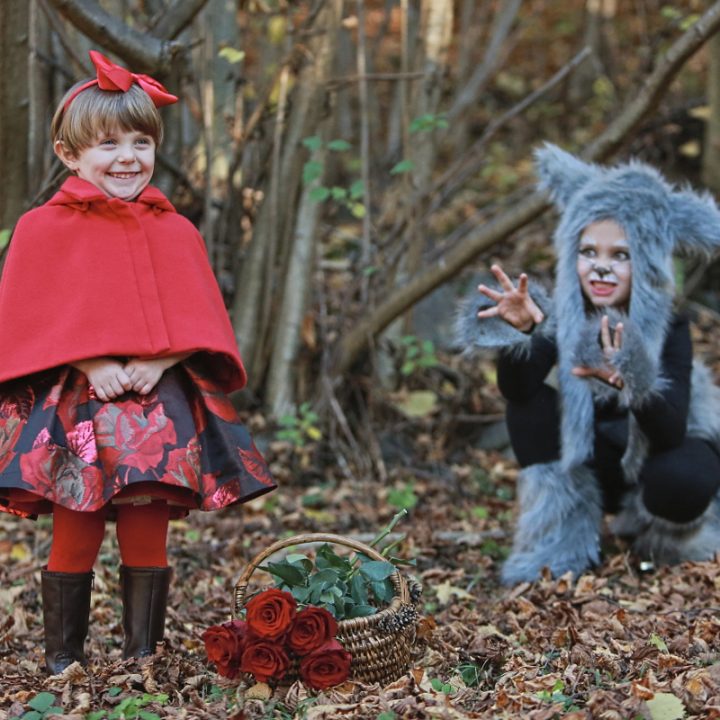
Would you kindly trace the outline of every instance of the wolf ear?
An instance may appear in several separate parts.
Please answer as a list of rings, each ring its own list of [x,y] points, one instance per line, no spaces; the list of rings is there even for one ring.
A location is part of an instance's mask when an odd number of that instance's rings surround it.
[[[673,193],[671,202],[670,227],[675,237],[675,249],[684,252],[709,256],[720,250],[720,211],[716,203],[710,194],[706,192],[701,194],[690,190],[684,190]]]
[[[540,181],[538,186],[550,191],[554,203],[561,209],[567,205],[574,194],[592,178],[599,176],[602,172],[599,168],[583,161],[552,144],[545,143],[544,147],[537,149],[534,154],[535,158],[536,171]]]

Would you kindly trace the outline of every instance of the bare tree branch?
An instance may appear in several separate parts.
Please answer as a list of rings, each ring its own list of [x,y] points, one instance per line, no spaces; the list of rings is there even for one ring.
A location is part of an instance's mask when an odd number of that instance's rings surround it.
[[[481,253],[497,242],[526,225],[549,207],[547,194],[535,191],[531,193],[526,199],[479,227],[438,261],[436,265],[417,274],[404,286],[397,289],[344,337],[339,346],[337,360],[333,369],[333,377],[339,377],[351,367],[370,340],[376,336],[396,318],[437,287],[457,273]],[[655,68],[639,91],[605,131],[586,147],[581,154],[587,160],[604,160],[613,154],[657,105],[669,85],[688,59],[720,28],[720,0],[709,8],[696,23],[675,41],[664,55],[659,58]]]
[[[207,0],[176,0],[169,9],[158,14],[151,21],[148,28],[156,37],[166,40],[173,40],[190,24],[195,17],[203,8],[207,4]]]
[[[50,4],[64,17],[95,43],[116,54],[135,70],[140,72],[164,74],[169,71],[173,58],[185,48],[182,44],[162,39],[135,29],[129,26],[120,19],[104,10],[95,0],[49,0]]]
[[[449,119],[454,119],[468,107],[476,101],[502,60],[501,49],[518,14],[522,0],[504,0],[501,7],[495,15],[490,33],[490,41],[482,61],[478,66],[467,84],[458,95],[448,113]]]

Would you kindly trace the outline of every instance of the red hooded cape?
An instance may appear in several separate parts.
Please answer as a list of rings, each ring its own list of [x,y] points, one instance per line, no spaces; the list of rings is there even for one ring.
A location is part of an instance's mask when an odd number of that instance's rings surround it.
[[[227,313],[199,232],[188,220],[180,215],[158,189],[148,186],[133,203],[108,197],[89,182],[71,176],[57,194],[44,205],[25,214],[16,227],[0,283],[0,382],[87,358],[103,356],[145,357],[204,351],[210,354],[218,384],[226,392],[241,388],[247,380]]]

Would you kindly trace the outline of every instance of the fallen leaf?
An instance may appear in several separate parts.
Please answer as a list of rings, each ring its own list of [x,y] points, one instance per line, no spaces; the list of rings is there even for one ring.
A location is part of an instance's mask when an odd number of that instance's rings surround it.
[[[652,720],[682,720],[685,716],[685,708],[683,702],[673,694],[669,693],[656,693],[654,697],[646,702]]]
[[[442,605],[446,605],[455,597],[459,599],[468,599],[475,600],[474,596],[470,593],[461,588],[451,585],[450,581],[446,581],[435,587],[436,596],[438,600]]]

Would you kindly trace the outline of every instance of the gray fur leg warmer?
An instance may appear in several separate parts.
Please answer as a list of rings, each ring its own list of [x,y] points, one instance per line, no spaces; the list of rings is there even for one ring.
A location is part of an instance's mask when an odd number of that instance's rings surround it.
[[[633,551],[640,558],[652,561],[655,565],[676,564],[686,561],[704,561],[713,559],[716,553],[720,551],[720,505],[717,498],[712,501],[706,511],[699,517],[687,523],[676,523],[651,514],[644,505],[639,490],[631,500],[636,517],[639,531],[633,542]],[[610,526],[613,531],[617,529],[614,524]]]
[[[599,530],[603,512],[600,488],[592,471],[583,465],[569,472],[562,470],[559,462],[528,466],[521,472],[518,485],[519,515],[511,554],[503,566],[500,580],[507,585],[538,579],[543,567],[548,567],[555,578],[570,570],[577,576],[590,566],[600,562]]]

